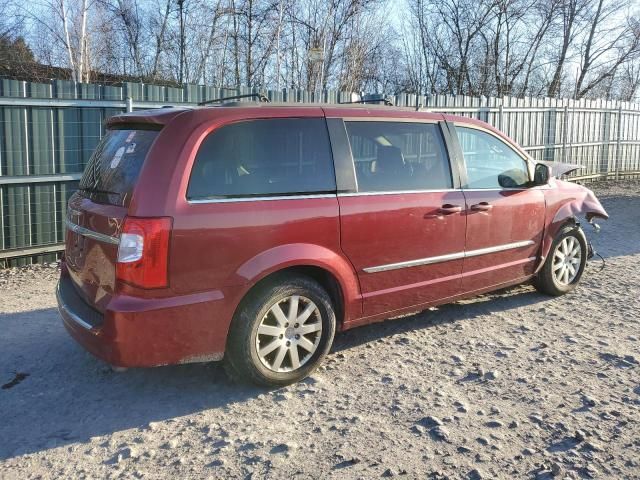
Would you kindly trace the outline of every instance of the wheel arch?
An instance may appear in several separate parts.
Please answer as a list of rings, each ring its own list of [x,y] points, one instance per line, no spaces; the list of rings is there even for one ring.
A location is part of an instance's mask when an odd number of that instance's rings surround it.
[[[544,265],[554,240],[560,231],[567,226],[580,227],[580,222],[576,215],[572,213],[572,209],[568,207],[564,208],[568,204],[564,204],[556,213],[553,219],[545,229],[540,252],[540,258],[534,273],[538,273]]]
[[[327,292],[333,301],[336,312],[337,327],[341,328],[345,322],[360,316],[362,311],[362,298],[356,273],[346,258],[325,247],[307,244],[295,244],[276,247],[264,252],[244,263],[237,271],[237,275],[246,281],[247,288],[243,293],[237,308],[241,306],[245,298],[253,291],[266,283],[288,275],[301,275],[311,278],[320,284]]]

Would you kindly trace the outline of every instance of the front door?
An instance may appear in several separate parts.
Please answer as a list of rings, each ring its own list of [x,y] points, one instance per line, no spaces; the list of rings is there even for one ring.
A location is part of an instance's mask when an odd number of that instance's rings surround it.
[[[358,120],[345,122],[356,171],[357,192],[339,195],[342,248],[357,271],[364,299],[364,315],[371,316],[426,303],[455,295],[460,291],[465,235],[464,196],[460,190],[455,188],[440,126],[437,122],[421,123]]]
[[[494,134],[484,130],[456,125],[455,130],[463,154],[466,171],[466,181],[463,189],[467,206],[467,222],[465,255],[463,272],[462,291],[469,292],[483,289],[524,278],[533,273],[544,229],[545,203],[543,192],[537,187],[528,189],[530,174],[527,161],[514,149]]]

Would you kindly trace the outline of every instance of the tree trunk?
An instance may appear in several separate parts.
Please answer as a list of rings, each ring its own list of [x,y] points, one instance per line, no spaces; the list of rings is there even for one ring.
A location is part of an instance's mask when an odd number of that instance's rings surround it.
[[[575,4],[575,0],[568,0],[568,11],[564,11],[564,19],[563,42],[560,54],[552,80],[547,91],[547,96],[553,98],[558,95],[560,87],[561,78],[566,60],[568,50],[570,45],[573,32],[573,26],[576,18],[577,8]]]
[[[72,79],[74,82],[78,82],[77,72],[71,45],[66,11],[65,7],[64,0],[59,0],[59,5],[61,17],[62,17],[63,29],[65,37],[65,44],[68,55]]]
[[[603,0],[599,0],[597,10],[593,19],[592,20],[587,41],[585,45],[583,59],[581,66],[580,73],[576,83],[576,92],[580,92],[586,75],[592,63],[591,53],[595,32],[599,22],[603,4]]]
[[[85,69],[86,37],[86,28],[88,8],[87,4],[88,0],[83,0],[82,4],[81,19],[81,29],[79,46],[80,54],[78,69],[78,77],[81,83],[85,81]]]
[[[164,45],[164,36],[170,12],[171,0],[167,0],[165,11],[163,19],[159,33],[156,36],[156,46],[153,65],[151,72],[151,76],[154,80],[157,76],[160,56],[162,52]]]

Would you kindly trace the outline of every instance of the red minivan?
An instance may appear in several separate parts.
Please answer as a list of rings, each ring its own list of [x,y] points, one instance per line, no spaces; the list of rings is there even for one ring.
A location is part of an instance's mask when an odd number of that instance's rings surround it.
[[[274,387],[298,381],[310,373],[329,351],[336,330],[342,330],[527,281],[546,293],[557,296],[572,290],[580,279],[591,250],[576,216],[608,218],[606,212],[589,189],[551,177],[553,167],[533,161],[518,145],[487,124],[471,119],[399,108],[365,105],[292,105],[223,103],[219,106],[195,108],[167,108],[113,116],[68,206],[66,248],[57,296],[64,325],[73,337],[97,357],[122,368],[223,360],[232,377]]]

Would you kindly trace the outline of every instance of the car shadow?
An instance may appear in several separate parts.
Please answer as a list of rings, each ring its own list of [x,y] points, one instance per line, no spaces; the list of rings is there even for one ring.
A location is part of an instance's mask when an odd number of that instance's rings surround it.
[[[122,373],[113,372],[109,367],[86,352],[70,338],[62,326],[56,310],[52,308],[40,310],[0,315],[0,327],[4,333],[0,341],[0,382],[5,388],[0,389],[2,420],[0,427],[0,460],[74,443],[84,443],[93,438],[132,428],[148,429],[151,422],[157,422],[214,409],[220,409],[249,400],[265,393],[265,389],[229,382],[220,363],[182,365],[143,369],[130,369]],[[528,287],[517,287],[499,294],[486,295],[466,305],[456,304],[391,321],[358,328],[337,335],[334,348],[336,352],[401,333],[469,319],[495,311],[541,302],[546,298],[534,292]]]
[[[338,334],[334,342],[333,351],[337,352],[372,342],[379,341],[391,336],[453,323],[462,323],[466,321],[473,321],[480,316],[536,304],[550,300],[548,296],[541,294],[528,285],[519,285],[472,298],[426,310],[413,314],[351,329]]]
[[[19,455],[44,450],[77,442],[87,442],[90,438],[132,428],[148,428],[150,422],[162,421],[212,409],[222,408],[238,402],[243,402],[265,392],[257,387],[233,384],[228,380],[220,364],[193,364],[144,369],[130,369],[119,374],[86,352],[72,340],[62,326],[56,308],[0,315],[0,384],[5,387],[0,389],[0,461]]]

